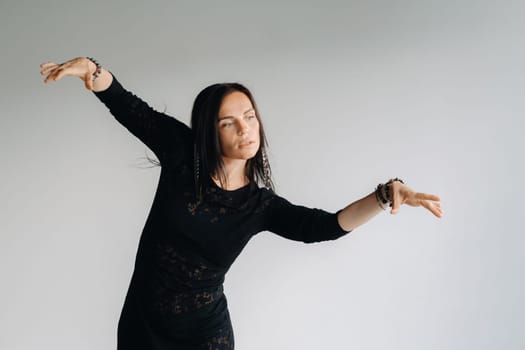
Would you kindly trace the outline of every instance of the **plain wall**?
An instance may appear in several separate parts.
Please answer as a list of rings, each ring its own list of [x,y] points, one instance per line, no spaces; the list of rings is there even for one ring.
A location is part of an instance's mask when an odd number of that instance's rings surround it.
[[[236,349],[428,349],[525,349],[525,295],[523,245],[524,114],[525,4],[521,1],[251,1],[54,1],[2,0],[0,5],[1,79],[0,155],[3,163],[0,174],[0,349],[115,349],[117,322],[131,274],[138,241],[158,180],[159,168],[141,169],[147,149],[119,124],[79,79],[70,77],[45,86],[38,64],[48,61],[60,62],[79,56],[94,56],[129,89],[157,108],[188,123],[193,98],[203,87],[218,81],[240,81],[253,90],[265,123],[278,193],[295,203],[334,211],[372,192],[378,183],[399,176],[414,190],[441,195],[445,216],[439,220],[422,208],[403,207],[397,216],[385,212],[340,240],[308,245],[263,232],[254,237],[229,271],[225,286],[235,333]]]

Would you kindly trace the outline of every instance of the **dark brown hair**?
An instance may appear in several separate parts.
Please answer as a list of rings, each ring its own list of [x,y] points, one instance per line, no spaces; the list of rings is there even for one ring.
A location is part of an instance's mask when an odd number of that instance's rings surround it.
[[[268,161],[264,159],[267,147],[267,142],[263,126],[258,109],[252,94],[246,87],[238,83],[218,83],[209,86],[202,90],[197,96],[193,105],[191,117],[191,126],[194,136],[194,150],[196,159],[198,159],[197,171],[199,175],[197,187],[210,185],[211,175],[216,175],[223,187],[227,182],[219,139],[218,126],[218,115],[221,104],[225,96],[233,92],[238,91],[244,93],[249,99],[255,111],[259,124],[260,147],[255,156],[247,161],[246,166],[246,175],[252,184],[261,184],[273,190],[274,188],[270,175],[270,170]]]

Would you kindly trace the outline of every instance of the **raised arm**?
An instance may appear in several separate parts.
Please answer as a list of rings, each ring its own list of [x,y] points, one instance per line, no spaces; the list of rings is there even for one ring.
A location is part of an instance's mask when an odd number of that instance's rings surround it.
[[[79,57],[58,65],[52,62],[41,64],[41,75],[47,75],[44,82],[58,81],[65,76],[76,76],[83,80],[86,88],[94,92],[97,97],[103,102],[118,121],[152,150],[162,163],[175,152],[182,152],[192,140],[192,134],[190,128],[183,123],[170,116],[154,110],[145,102],[131,92],[126,90],[109,71],[100,67],[99,75],[95,78],[94,74],[97,70],[97,65],[90,59],[83,57]]]

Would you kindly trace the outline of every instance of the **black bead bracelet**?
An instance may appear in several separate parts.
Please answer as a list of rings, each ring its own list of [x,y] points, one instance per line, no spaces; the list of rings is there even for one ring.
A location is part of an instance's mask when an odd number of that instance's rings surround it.
[[[383,197],[382,190],[383,184],[378,184],[378,185],[375,190],[375,195],[379,206],[384,210],[386,210],[386,208],[382,205],[387,203],[386,199]],[[382,203],[384,204],[381,204]]]
[[[397,181],[402,183],[404,184],[403,180],[402,180],[398,178],[390,179],[390,180],[384,184],[380,184],[376,187],[375,194],[378,203],[383,210],[385,210],[384,206],[382,206],[388,203],[391,208],[393,204],[392,188],[391,186],[393,182]],[[382,190],[384,186],[385,191],[385,195],[383,197],[383,193]]]
[[[92,75],[93,77],[92,81],[94,81],[101,73],[102,66],[93,58],[91,57],[85,57],[96,65],[96,69],[95,71]]]

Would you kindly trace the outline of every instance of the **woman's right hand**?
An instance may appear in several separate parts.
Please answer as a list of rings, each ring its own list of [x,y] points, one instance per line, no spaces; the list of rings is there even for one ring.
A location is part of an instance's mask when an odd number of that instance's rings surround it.
[[[76,76],[83,80],[86,88],[89,90],[93,90],[93,74],[97,68],[93,62],[85,57],[78,57],[59,64],[52,62],[43,63],[39,66],[42,68],[40,75],[47,75],[44,81],[46,83],[59,80],[65,76]]]

